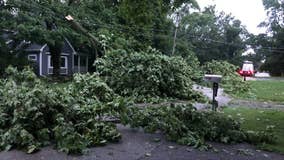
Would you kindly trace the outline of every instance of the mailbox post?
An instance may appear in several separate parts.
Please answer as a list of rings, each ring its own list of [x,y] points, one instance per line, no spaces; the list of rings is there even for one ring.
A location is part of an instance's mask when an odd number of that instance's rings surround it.
[[[215,111],[216,111],[218,106],[218,101],[214,98],[217,97],[218,90],[220,81],[221,81],[222,76],[220,75],[213,75],[205,74],[204,79],[204,80],[208,82],[212,82],[213,84],[213,90],[212,105],[212,110]]]

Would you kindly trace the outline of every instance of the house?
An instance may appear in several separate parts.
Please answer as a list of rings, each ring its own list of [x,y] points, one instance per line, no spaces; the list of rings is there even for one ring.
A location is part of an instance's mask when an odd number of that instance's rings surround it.
[[[71,44],[67,39],[65,39],[64,44],[61,50],[61,59],[60,74],[63,75],[71,75],[74,73],[84,73],[88,72],[88,56],[82,53],[77,53]],[[53,74],[53,67],[49,50],[49,48],[46,44],[42,45],[37,44],[33,43],[28,46],[25,50],[26,51],[28,60],[34,62],[37,74],[41,76],[47,76]]]
[[[29,61],[33,62],[36,74],[40,76],[45,76],[52,75],[53,73],[53,67],[49,50],[49,48],[46,44],[42,45],[34,43],[23,41],[18,44],[17,43],[16,48],[20,48],[24,50],[26,54]],[[88,56],[85,54],[77,52],[76,51],[71,44],[67,39],[65,39],[64,44],[61,50],[61,61],[60,74],[63,75],[69,76],[73,74],[74,73],[84,73],[88,72]],[[0,36],[0,38],[4,39],[8,47],[15,47],[14,42],[10,37],[13,36],[14,32],[6,31]]]

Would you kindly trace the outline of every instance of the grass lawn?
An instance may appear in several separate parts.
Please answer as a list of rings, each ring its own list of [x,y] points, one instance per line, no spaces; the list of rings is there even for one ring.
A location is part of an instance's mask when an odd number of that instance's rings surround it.
[[[275,110],[255,109],[241,107],[239,108],[225,108],[224,110],[225,114],[230,115],[234,118],[243,121],[242,126],[241,124],[242,129],[247,130],[251,130],[258,131],[265,130],[268,125],[275,125],[274,132],[278,139],[277,140],[275,144],[265,144],[258,146],[262,149],[279,152],[284,154],[284,112],[282,111]]]
[[[252,92],[252,94],[255,95],[256,100],[265,101],[269,101],[280,102],[284,103],[284,80],[263,80],[261,81],[249,81],[247,82],[251,84]],[[242,98],[246,98],[249,96],[245,95],[241,95],[240,97]]]

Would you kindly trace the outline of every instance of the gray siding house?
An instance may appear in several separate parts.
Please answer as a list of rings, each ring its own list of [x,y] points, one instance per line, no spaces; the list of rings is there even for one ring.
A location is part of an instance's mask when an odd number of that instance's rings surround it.
[[[61,63],[60,74],[68,76],[73,74],[74,73],[84,73],[88,72],[88,56],[81,53],[76,52],[72,45],[70,43],[67,39],[65,39],[64,44],[61,50]],[[53,67],[49,50],[49,48],[46,44],[42,45],[32,43],[24,50],[26,51],[28,60],[34,62],[34,66],[37,74],[40,76],[47,76],[53,74]]]

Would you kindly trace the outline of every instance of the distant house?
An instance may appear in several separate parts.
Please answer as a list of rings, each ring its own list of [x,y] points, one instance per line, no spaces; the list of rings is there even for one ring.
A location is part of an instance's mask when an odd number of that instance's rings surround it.
[[[23,41],[16,47],[21,48],[25,45],[24,49],[27,55],[27,59],[32,62],[34,62],[34,66],[36,74],[42,76],[47,76],[53,74],[53,65],[51,60],[51,56],[49,51],[49,47],[45,44],[43,45],[39,45],[39,44]],[[60,74],[68,76],[73,74],[74,73],[84,73],[88,72],[88,56],[85,54],[76,52],[76,51],[71,44],[67,39],[64,39],[64,44],[61,50],[61,59]],[[12,47],[13,40],[10,39],[11,32],[5,31],[7,32],[3,34],[0,37],[5,39],[6,43],[9,47]]]
[[[64,44],[61,50],[61,59],[60,74],[63,75],[71,75],[74,73],[84,73],[88,72],[88,56],[81,53],[76,52],[72,45],[70,43],[67,39],[65,39]],[[29,60],[35,63],[37,74],[41,76],[45,76],[53,74],[53,65],[51,60],[51,56],[49,51],[49,47],[47,45],[31,44],[24,50],[26,51],[28,60]]]

